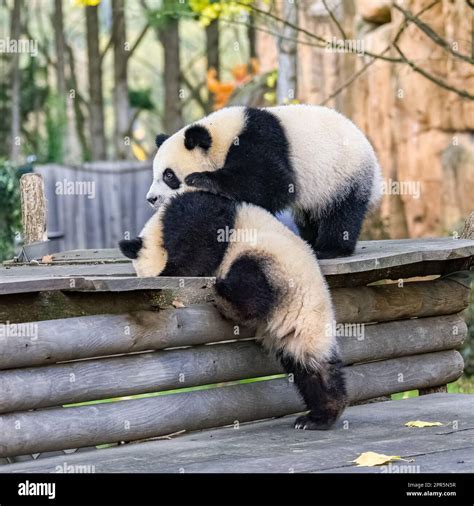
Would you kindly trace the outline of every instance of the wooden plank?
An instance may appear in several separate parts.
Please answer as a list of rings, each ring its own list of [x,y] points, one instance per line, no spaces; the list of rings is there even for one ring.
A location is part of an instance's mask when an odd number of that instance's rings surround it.
[[[150,441],[91,452],[49,458],[33,462],[14,464],[2,467],[1,471],[15,473],[28,472],[49,473],[75,466],[98,473],[109,472],[173,473],[188,472],[231,472],[236,473],[261,472],[386,472],[391,469],[387,466],[372,468],[354,466],[351,461],[367,450],[392,455],[399,455],[408,460],[415,459],[411,463],[399,462],[394,465],[413,464],[412,472],[474,472],[474,455],[473,430],[474,406],[471,396],[464,394],[438,394],[423,397],[348,408],[334,429],[329,431],[297,431],[292,428],[293,416],[272,420],[201,431],[177,436],[168,440]],[[408,420],[426,419],[444,422],[446,426],[421,429],[410,429],[404,425]],[[458,455],[463,463],[444,457]],[[452,428],[453,419],[458,422],[458,431]]]
[[[79,402],[168,390],[270,375],[284,372],[278,362],[264,352],[262,348],[251,340],[218,345],[211,346],[197,346],[185,349],[75,362],[44,367],[14,369],[0,372],[0,413],[12,412]],[[467,326],[459,316],[438,317],[368,326],[361,335],[338,337],[342,360],[346,364],[387,359],[455,348],[461,344],[467,334]]]
[[[321,268],[331,286],[351,286],[363,284],[380,279],[394,279],[433,274],[444,274],[458,270],[469,269],[474,257],[474,241],[468,240],[442,238],[430,240],[376,241],[361,242],[357,254],[351,257],[320,261]],[[29,276],[33,275],[62,276],[110,276],[135,275],[131,263],[125,263],[116,264],[64,266],[60,265],[11,267],[0,269],[0,278],[4,276]]]
[[[184,430],[188,431],[250,421],[303,411],[304,405],[293,384],[285,378],[184,393],[64,409],[58,408],[4,415],[0,419],[0,457],[87,446],[120,441],[130,441],[168,434]],[[446,351],[348,367],[346,371],[349,398],[354,401],[404,390],[425,387],[438,381],[444,383],[454,380],[462,374],[463,360],[457,351]]]

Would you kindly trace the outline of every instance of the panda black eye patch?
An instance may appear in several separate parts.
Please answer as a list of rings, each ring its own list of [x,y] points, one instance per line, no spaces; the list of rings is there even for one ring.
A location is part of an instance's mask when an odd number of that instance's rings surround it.
[[[170,188],[175,190],[179,188],[181,186],[181,182],[180,181],[172,169],[167,168],[163,173],[163,180]]]

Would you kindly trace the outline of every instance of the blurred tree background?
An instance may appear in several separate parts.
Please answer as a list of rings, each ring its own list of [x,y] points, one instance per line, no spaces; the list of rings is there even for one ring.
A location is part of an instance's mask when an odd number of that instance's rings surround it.
[[[393,238],[456,235],[474,202],[474,12],[471,0],[207,0],[1,0],[0,9],[2,32],[0,54],[0,259],[8,258],[19,239],[18,176],[36,164],[51,162],[70,165],[99,160],[150,160],[154,153],[154,139],[157,133],[172,132],[212,111],[228,105],[266,106],[301,102],[335,107],[356,122],[374,144],[387,182],[381,207],[366,223],[364,238]],[[397,183],[412,184],[417,191],[400,191]]]

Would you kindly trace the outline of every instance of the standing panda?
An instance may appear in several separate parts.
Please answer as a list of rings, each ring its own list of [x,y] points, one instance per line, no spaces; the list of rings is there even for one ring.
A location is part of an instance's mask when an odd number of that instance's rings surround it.
[[[333,330],[334,314],[328,289],[311,248],[305,241],[295,235],[266,210],[251,204],[237,202],[207,192],[195,191],[177,196],[152,216],[137,239],[120,241],[120,249],[125,256],[132,259],[137,275],[141,277],[164,276],[216,276],[216,304],[219,311],[228,319],[255,330],[255,335],[267,349],[276,354],[287,373],[292,374],[296,385],[310,411],[296,420],[295,427],[305,429],[327,429],[331,427],[347,405],[346,387]]]
[[[332,109],[307,105],[290,105],[261,109],[242,107],[231,107],[222,109],[183,129],[171,136],[160,135],[155,139],[158,150],[153,163],[153,181],[146,198],[157,209],[172,196],[193,189],[200,189],[227,197],[240,202],[248,202],[262,207],[274,214],[287,208],[292,208],[295,220],[301,235],[313,248],[319,259],[353,254],[366,211],[376,204],[380,196],[381,179],[380,170],[374,151],[366,137],[351,121]]]

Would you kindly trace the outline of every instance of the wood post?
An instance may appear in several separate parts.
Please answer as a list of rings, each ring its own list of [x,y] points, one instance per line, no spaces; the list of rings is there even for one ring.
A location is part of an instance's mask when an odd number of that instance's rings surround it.
[[[41,175],[34,173],[23,174],[20,180],[21,207],[24,239],[24,244],[27,245],[35,242],[39,242],[47,239],[46,232],[46,201],[44,191],[44,183]]]

